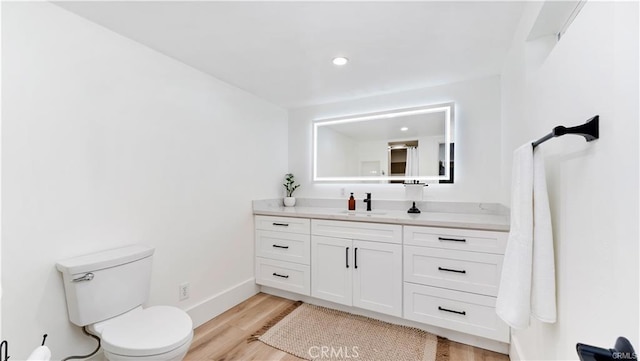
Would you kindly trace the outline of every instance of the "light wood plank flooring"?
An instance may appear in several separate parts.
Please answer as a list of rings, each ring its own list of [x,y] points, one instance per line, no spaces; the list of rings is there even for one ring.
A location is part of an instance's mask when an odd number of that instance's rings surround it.
[[[258,341],[249,343],[246,340],[267,322],[279,314],[290,305],[293,301],[265,294],[259,293],[199,327],[195,331],[194,340],[185,360],[207,360],[224,361],[239,360],[246,361],[250,360],[259,361],[292,361],[301,359],[266,345]],[[454,342],[451,342],[450,351],[450,361],[509,361],[509,356]]]

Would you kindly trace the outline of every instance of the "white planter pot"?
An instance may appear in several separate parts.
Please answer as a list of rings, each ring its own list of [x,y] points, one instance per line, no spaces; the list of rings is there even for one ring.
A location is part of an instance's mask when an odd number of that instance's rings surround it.
[[[296,198],[294,197],[285,197],[284,200],[284,205],[288,207],[292,207],[295,206]]]

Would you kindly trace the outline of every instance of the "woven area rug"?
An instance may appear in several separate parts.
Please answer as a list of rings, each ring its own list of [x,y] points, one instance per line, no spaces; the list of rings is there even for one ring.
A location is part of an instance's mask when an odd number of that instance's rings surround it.
[[[251,340],[258,340],[266,344],[303,359],[310,360],[346,360],[355,361],[359,360],[376,361],[449,361],[449,341],[419,329],[397,325],[357,315],[299,302],[290,307],[252,336]]]

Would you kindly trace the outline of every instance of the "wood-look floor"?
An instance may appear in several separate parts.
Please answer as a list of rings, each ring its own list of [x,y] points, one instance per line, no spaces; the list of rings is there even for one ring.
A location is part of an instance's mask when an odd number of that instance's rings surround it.
[[[293,301],[262,293],[254,296],[206,323],[196,329],[191,348],[184,360],[204,360],[227,361],[233,360],[276,361],[281,360],[286,361],[303,360],[257,341],[248,343],[247,339],[267,322],[279,314],[290,305]],[[509,356],[454,342],[450,343],[450,361],[509,361]]]

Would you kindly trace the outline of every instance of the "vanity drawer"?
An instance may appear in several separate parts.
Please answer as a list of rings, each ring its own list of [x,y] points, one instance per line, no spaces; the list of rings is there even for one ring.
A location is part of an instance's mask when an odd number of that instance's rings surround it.
[[[305,295],[310,295],[310,266],[288,262],[273,260],[257,257],[256,260],[256,283],[262,285]]]
[[[404,245],[404,280],[408,282],[476,293],[491,296],[497,296],[498,289],[502,266],[503,256],[494,254],[410,246]]]
[[[404,318],[407,319],[483,337],[507,343],[509,339],[509,327],[497,315],[495,311],[495,297],[484,296],[409,283],[404,282]]]
[[[398,225],[360,222],[319,220],[312,220],[311,225],[312,234],[317,235],[337,238],[354,239],[400,244],[402,243],[402,226]]]
[[[266,258],[291,262],[309,265],[310,257],[310,235],[270,231],[260,230],[256,230],[256,256]]]
[[[410,245],[449,249],[504,254],[508,233],[504,232],[487,231],[454,229],[430,227],[404,226],[404,245]]]
[[[265,230],[303,234],[310,234],[310,220],[305,218],[282,217],[266,216],[255,216],[255,230]]]

